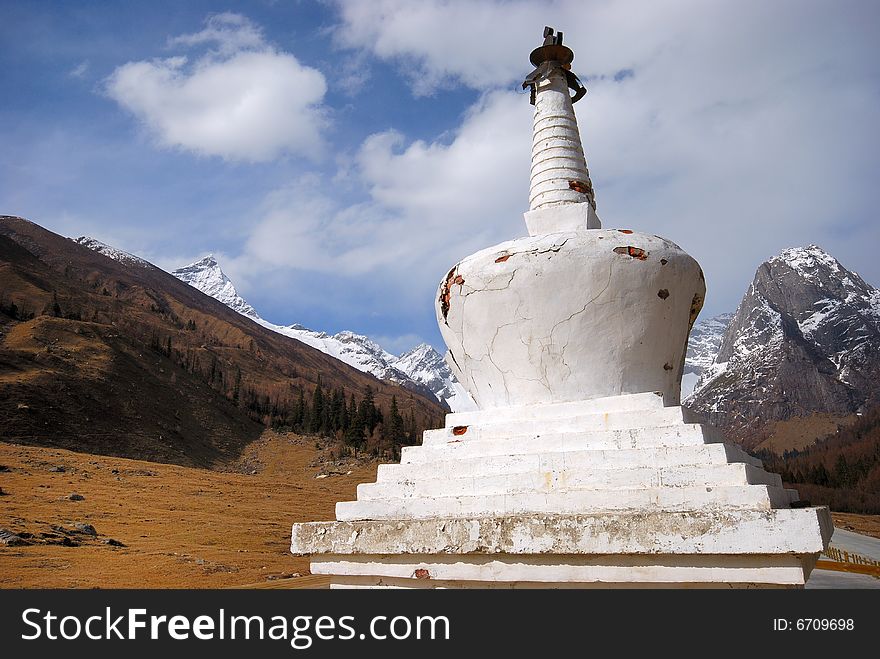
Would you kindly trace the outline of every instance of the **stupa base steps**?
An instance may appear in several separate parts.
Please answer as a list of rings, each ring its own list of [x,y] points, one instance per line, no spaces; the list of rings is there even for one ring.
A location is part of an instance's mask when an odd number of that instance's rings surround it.
[[[333,587],[445,588],[668,587],[802,587],[834,530],[827,508],[794,507],[798,493],[784,488],[780,476],[764,471],[760,461],[724,439],[715,429],[694,422],[685,408],[664,405],[663,397],[650,392],[605,398],[448,414],[445,428],[426,432],[423,445],[404,448],[401,464],[379,466],[376,483],[359,484],[357,500],[337,503],[336,521],[295,524],[292,533],[291,552],[312,555],[312,573],[330,575]]]
[[[337,503],[337,521],[497,517],[533,514],[584,514],[638,510],[763,509],[787,508],[797,497],[796,492],[784,489],[779,476],[763,470],[760,462],[732,444],[726,444],[716,429],[693,422],[687,410],[679,406],[664,406],[662,397],[650,392],[608,398],[450,414],[443,429],[425,431],[422,445],[403,448],[400,465],[380,465],[376,482],[358,485],[357,500]]]
[[[814,556],[794,555],[715,556],[707,555],[674,556],[578,555],[548,556],[506,556],[498,557],[474,554],[461,556],[395,555],[365,556],[323,556],[311,564],[312,574],[331,575],[331,588],[636,588],[698,588],[715,587],[754,588],[759,587],[802,588],[816,562]]]
[[[429,496],[399,496],[392,498],[370,499],[337,503],[336,516],[338,521],[352,521],[362,519],[440,519],[453,516],[458,517],[498,516],[534,514],[569,514],[658,509],[673,511],[688,511],[696,508],[766,510],[787,507],[798,497],[796,491],[765,485],[747,485],[719,486],[713,484],[685,487],[668,486],[626,489],[559,488],[554,491],[513,491],[508,493],[488,494]]]
[[[312,553],[312,573],[330,575],[334,587],[465,587],[488,588],[627,587],[802,587],[814,566],[818,555],[828,543],[833,528],[827,508],[763,510],[664,511],[570,515],[497,517],[415,520],[368,520],[300,524],[293,527],[292,552],[299,554]]]

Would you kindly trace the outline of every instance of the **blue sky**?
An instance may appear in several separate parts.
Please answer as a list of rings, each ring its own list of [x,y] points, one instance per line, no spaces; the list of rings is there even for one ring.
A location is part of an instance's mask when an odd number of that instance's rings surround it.
[[[880,282],[880,231],[875,202],[880,159],[880,55],[876,36],[880,7],[876,2],[748,1],[459,2],[378,0],[355,2],[153,2],[0,2],[0,67],[4,97],[0,107],[0,213],[20,214],[66,236],[90,235],[173,270],[213,251],[242,294],[269,320],[331,331],[348,329],[371,336],[398,353],[423,340],[441,348],[432,306],[438,280],[457,260],[482,247],[525,233],[521,213],[526,209],[531,107],[518,88],[545,23],[563,30],[590,93],[576,107],[603,223],[665,235],[701,261],[710,286],[704,315],[733,310],[760,262],[787,247],[816,242],[875,285]]]

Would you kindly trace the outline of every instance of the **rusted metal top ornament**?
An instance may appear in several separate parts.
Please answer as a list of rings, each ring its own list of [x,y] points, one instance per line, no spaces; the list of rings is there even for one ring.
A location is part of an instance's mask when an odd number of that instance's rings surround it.
[[[534,106],[537,86],[541,81],[547,79],[553,70],[560,69],[564,72],[568,87],[574,91],[571,99],[573,104],[586,94],[586,89],[575,74],[570,70],[574,55],[573,51],[563,44],[563,35],[561,31],[555,32],[554,28],[546,26],[543,33],[544,39],[543,45],[533,50],[530,55],[530,61],[536,68],[527,76],[522,84],[523,89],[530,88],[530,103]]]

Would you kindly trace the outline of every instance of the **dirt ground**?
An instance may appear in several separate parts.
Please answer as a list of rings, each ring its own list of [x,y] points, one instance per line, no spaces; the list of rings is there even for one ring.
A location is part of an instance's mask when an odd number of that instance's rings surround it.
[[[833,512],[832,517],[835,527],[858,533],[880,539],[880,515],[869,515]]]
[[[53,588],[217,588],[249,584],[268,584],[277,579],[308,574],[308,559],[289,555],[289,535],[292,522],[333,519],[335,501],[355,499],[356,484],[375,480],[376,464],[345,467],[309,466],[319,453],[313,440],[267,432],[231,468],[244,473],[222,472],[58,450],[0,443],[0,529],[27,535],[24,546],[0,545],[0,587]],[[77,529],[76,525],[93,525],[96,535]],[[124,547],[107,544],[109,539],[122,543]],[[85,499],[71,501],[74,492]],[[318,473],[330,473],[327,477],[316,479]]]
[[[333,519],[335,502],[354,499],[357,483],[375,481],[376,463],[345,466],[310,465],[321,454],[312,439],[266,432],[227,473],[66,451],[0,443],[0,529],[28,535],[25,546],[0,546],[0,588],[217,588],[248,585],[281,586],[288,577],[308,574],[308,559],[289,555],[289,530],[292,522]],[[880,538],[880,516],[832,513],[837,527]],[[97,535],[91,536],[75,525],[93,525]],[[126,545],[121,547],[106,543],[111,539]],[[75,493],[85,498],[78,501],[68,498]]]

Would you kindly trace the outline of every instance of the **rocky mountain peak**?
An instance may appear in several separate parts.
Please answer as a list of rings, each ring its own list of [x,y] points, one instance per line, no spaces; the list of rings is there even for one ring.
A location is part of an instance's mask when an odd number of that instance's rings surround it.
[[[255,309],[239,295],[232,281],[226,276],[213,254],[208,254],[200,260],[173,271],[171,274],[225,304],[234,310],[244,315],[255,319],[259,317]]]
[[[857,274],[846,269],[839,261],[816,245],[785,250],[760,265],[753,280],[725,332],[713,363],[705,368],[693,394],[687,401],[688,406],[709,416],[711,422],[744,435],[771,420],[783,420],[818,412],[841,416],[854,413],[864,405],[880,398],[880,293]]]
[[[430,344],[422,343],[402,354],[394,363],[395,367],[406,373],[412,379],[421,383],[433,392],[436,397],[447,403],[452,411],[464,411],[476,409],[475,403],[463,386],[457,381],[441,355]]]
[[[191,268],[192,269],[219,269],[222,276],[222,270],[220,270],[220,266],[213,253],[209,253],[201,259],[181,269]]]
[[[433,347],[426,343],[422,343],[401,354],[397,361],[398,368],[405,364],[410,369],[419,367],[436,368],[444,364],[442,356]]]
[[[754,284],[766,299],[784,311],[801,316],[811,315],[816,305],[823,306],[828,299],[857,305],[877,292],[857,274],[848,270],[834,257],[815,245],[805,247],[788,249],[761,265],[756,274]]]

